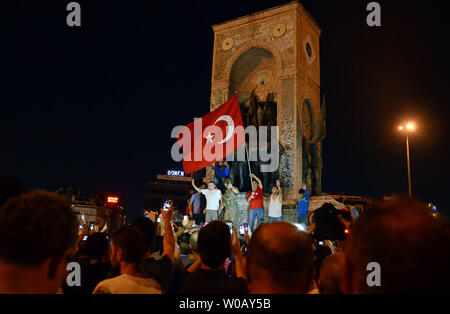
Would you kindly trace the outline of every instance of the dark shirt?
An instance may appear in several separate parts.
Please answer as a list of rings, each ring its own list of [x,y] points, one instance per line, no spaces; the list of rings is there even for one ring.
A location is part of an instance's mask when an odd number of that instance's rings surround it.
[[[248,294],[248,290],[245,281],[241,278],[230,278],[221,270],[211,270],[201,269],[193,273],[185,272],[182,276],[180,283],[179,293],[182,294]]]
[[[169,291],[168,290],[171,280],[173,273],[173,264],[170,258],[164,255],[161,259],[157,260],[152,257],[144,260],[142,264],[142,270],[147,276],[156,280],[162,287],[165,291]]]
[[[65,282],[62,288],[64,294],[91,294],[94,289],[99,282],[107,279],[108,274],[111,268],[108,264],[102,263],[97,263],[92,264],[86,263],[80,263],[81,281],[81,286],[79,287],[75,286],[69,287]]]

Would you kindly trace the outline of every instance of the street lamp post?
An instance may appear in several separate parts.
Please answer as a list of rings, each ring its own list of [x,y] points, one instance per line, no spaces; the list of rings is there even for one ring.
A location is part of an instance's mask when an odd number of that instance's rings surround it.
[[[413,196],[412,195],[411,181],[410,164],[410,159],[409,148],[409,144],[408,133],[406,136],[407,155],[407,163],[408,175],[408,179],[409,197]]]
[[[407,156],[407,160],[408,180],[408,185],[409,197],[412,197],[411,177],[410,165],[410,161],[409,142],[409,133],[413,132],[416,130],[416,126],[414,122],[409,122],[404,126],[399,126],[399,130],[401,131],[405,131],[406,133],[406,140]]]

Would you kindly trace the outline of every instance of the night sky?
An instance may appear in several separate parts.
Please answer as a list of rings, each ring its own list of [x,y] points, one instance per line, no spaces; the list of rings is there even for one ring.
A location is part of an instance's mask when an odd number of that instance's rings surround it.
[[[66,25],[66,1],[12,1],[7,5],[2,3],[1,32],[2,43],[1,56],[0,173],[18,176],[30,189],[41,188],[52,190],[69,186],[87,193],[110,192],[120,195],[131,219],[142,213],[145,183],[169,169],[182,170],[182,164],[171,161],[170,150],[174,140],[169,137],[173,126],[186,124],[209,112],[213,42],[212,25],[288,2],[256,0],[198,1],[79,1],[82,9],[82,28],[71,28]],[[449,207],[448,170],[449,65],[447,13],[441,1],[381,1],[381,27],[370,28],[366,24],[366,6],[370,1],[305,0],[301,2],[322,28],[321,45],[321,93],[327,96],[327,136],[324,142],[323,192],[345,192],[349,194],[380,197],[386,194],[407,193],[407,176],[405,138],[396,131],[397,124],[410,117],[417,122],[419,130],[411,139],[411,158],[413,194],[426,201],[433,201],[442,209]]]

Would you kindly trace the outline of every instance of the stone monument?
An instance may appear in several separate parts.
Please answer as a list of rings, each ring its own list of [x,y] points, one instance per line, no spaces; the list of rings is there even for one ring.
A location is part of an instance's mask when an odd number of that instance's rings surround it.
[[[276,105],[276,122],[279,127],[280,161],[278,173],[283,191],[284,210],[292,210],[298,197],[298,191],[304,182],[313,195],[321,195],[322,141],[325,135],[325,106],[320,97],[320,71],[319,38],[322,30],[301,4],[297,1],[262,11],[213,26],[214,36],[214,44],[211,89],[211,112],[230,98],[238,90],[239,100],[243,104],[255,94],[259,100],[271,99]],[[209,167],[206,174],[209,179],[213,176],[213,167]],[[293,217],[287,220],[296,220],[296,213],[290,213]]]

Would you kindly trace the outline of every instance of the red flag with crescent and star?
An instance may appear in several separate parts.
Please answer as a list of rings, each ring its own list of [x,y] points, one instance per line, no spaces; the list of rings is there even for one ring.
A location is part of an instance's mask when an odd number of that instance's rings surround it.
[[[178,134],[177,141],[183,152],[183,167],[185,173],[191,173],[197,170],[204,168],[209,165],[224,158],[236,150],[245,143],[245,136],[239,102],[237,93],[215,110],[202,117],[195,120],[182,128]]]

